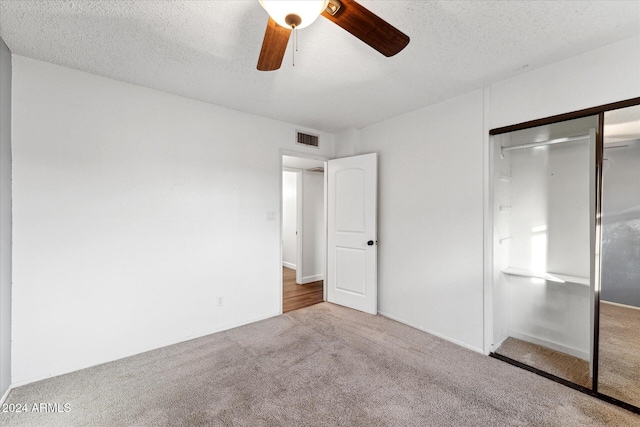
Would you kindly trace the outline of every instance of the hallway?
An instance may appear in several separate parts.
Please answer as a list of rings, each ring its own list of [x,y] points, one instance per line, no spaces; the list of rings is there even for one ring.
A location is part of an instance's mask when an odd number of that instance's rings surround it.
[[[317,281],[302,285],[298,285],[295,281],[296,277],[296,271],[289,268],[283,267],[283,313],[295,310],[322,302],[323,300],[323,281]]]

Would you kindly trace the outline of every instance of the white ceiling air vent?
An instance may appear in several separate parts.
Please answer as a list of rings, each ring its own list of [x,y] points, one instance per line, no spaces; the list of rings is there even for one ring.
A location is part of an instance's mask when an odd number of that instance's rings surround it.
[[[319,144],[319,138],[317,135],[313,135],[304,133],[297,131],[297,143],[309,146],[318,148]]]

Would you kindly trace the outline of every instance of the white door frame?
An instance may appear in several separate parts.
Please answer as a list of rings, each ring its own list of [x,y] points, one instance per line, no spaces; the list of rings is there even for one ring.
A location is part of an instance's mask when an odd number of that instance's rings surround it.
[[[327,233],[327,173],[326,173],[329,157],[294,151],[290,150],[280,149],[280,157],[279,162],[280,166],[279,173],[279,205],[280,209],[279,230],[280,242],[279,246],[280,250],[279,260],[280,288],[280,308],[279,313],[283,314],[283,302],[282,298],[283,288],[282,262],[283,258],[283,246],[282,242],[283,224],[283,216],[282,212],[283,198],[283,176],[282,171],[288,169],[283,167],[283,156],[288,156],[316,160],[324,162],[325,173],[324,176],[324,214],[323,227],[325,231],[324,268],[324,276],[325,284],[323,284],[323,300],[326,301],[327,295],[326,276],[327,278]],[[301,233],[299,233],[297,242],[300,256],[296,262],[301,262],[302,258],[301,245]],[[302,278],[298,276],[298,272],[302,270],[297,267],[296,274],[296,281],[301,282]],[[301,216],[301,208],[299,213]]]
[[[303,170],[294,168],[284,167],[281,170],[297,174],[296,175],[296,283],[301,285],[302,281],[303,240],[303,235],[302,231],[303,227],[303,216],[302,212],[303,202],[302,188]]]

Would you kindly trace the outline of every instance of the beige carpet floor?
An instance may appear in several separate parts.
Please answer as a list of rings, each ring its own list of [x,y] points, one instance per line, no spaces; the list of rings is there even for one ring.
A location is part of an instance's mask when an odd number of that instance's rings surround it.
[[[640,407],[640,309],[633,308],[601,301],[600,308],[599,382],[598,392]],[[509,337],[496,351],[497,353],[591,389],[591,379],[589,373],[589,363],[584,360],[528,342]]]
[[[495,359],[473,352],[383,317],[364,314],[327,303],[322,303],[260,322],[17,388],[9,395],[7,403],[61,402],[69,404],[70,413],[0,413],[0,424],[6,426],[347,426],[639,426],[639,416]]]
[[[495,352],[502,355],[567,380],[584,387],[591,388],[592,382],[590,375],[590,369],[588,361],[529,342],[510,337],[508,337]]]
[[[600,308],[600,326],[599,382],[598,387],[600,392],[640,407],[640,309],[616,305],[601,301]]]

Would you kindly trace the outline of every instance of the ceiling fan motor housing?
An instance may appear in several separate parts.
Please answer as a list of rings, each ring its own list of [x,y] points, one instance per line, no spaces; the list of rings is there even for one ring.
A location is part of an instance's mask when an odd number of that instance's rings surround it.
[[[331,16],[335,16],[341,6],[341,3],[337,0],[329,0],[328,4],[325,10],[325,12],[331,15]]]
[[[300,16],[296,14],[289,14],[285,17],[285,21],[290,27],[294,28],[299,26],[302,22],[302,20]]]

